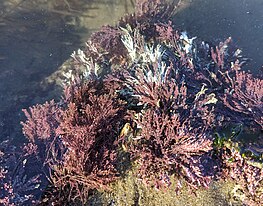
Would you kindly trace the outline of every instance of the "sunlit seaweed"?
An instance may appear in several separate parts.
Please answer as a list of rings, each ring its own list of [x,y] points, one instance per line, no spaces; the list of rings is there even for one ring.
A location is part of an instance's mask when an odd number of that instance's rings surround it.
[[[109,189],[109,184],[120,177],[119,155],[125,153],[131,163],[138,168],[137,175],[147,187],[154,185],[157,189],[169,187],[173,181],[177,181],[177,192],[182,186],[180,179],[184,179],[192,192],[200,186],[208,187],[212,180],[224,178],[243,179],[242,184],[246,198],[254,203],[261,203],[262,173],[262,158],[258,156],[257,163],[252,164],[252,160],[235,148],[234,142],[216,137],[215,133],[219,132],[226,128],[242,125],[246,131],[262,131],[262,106],[263,82],[261,78],[240,70],[242,58],[239,51],[231,47],[231,37],[218,46],[212,46],[200,41],[195,37],[189,38],[186,32],[175,31],[169,19],[173,9],[161,1],[155,1],[154,5],[147,1],[137,2],[137,13],[122,19],[116,27],[107,26],[93,35],[85,48],[72,54],[72,70],[65,74],[64,85],[64,96],[60,103],[51,102],[31,107],[28,112],[24,109],[27,119],[23,124],[23,131],[30,141],[45,151],[43,162],[51,171],[48,177],[53,185],[65,190],[69,202],[80,200],[84,204],[95,189]]]

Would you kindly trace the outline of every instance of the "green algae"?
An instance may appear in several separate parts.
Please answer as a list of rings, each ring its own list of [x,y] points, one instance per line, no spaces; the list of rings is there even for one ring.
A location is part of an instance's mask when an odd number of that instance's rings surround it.
[[[236,184],[232,181],[214,181],[208,189],[204,188],[199,188],[194,192],[187,187],[186,183],[183,183],[182,189],[176,194],[176,180],[172,181],[172,185],[168,188],[163,188],[158,190],[154,187],[146,186],[136,175],[136,171],[131,169],[124,178],[120,179],[116,182],[111,185],[111,191],[101,193],[100,195],[101,205],[135,206],[178,206],[182,205],[189,206],[213,206],[242,205],[242,194],[238,195],[237,192],[235,193]]]

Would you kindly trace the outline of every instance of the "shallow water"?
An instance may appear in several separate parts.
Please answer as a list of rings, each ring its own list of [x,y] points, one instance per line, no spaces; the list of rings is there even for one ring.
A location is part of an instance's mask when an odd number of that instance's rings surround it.
[[[88,38],[92,32],[98,30],[103,24],[113,24],[126,13],[134,11],[134,1],[130,0],[58,0],[51,1],[47,0],[2,0],[0,3],[0,55],[0,141],[6,139],[15,139],[14,143],[19,144],[26,141],[21,132],[20,121],[24,120],[25,118],[21,110],[37,103],[42,103],[53,98],[58,98],[56,94],[52,92],[52,88],[43,87],[42,81],[47,77],[57,70],[60,65],[69,58],[70,54],[82,46]],[[217,42],[222,41],[232,35],[235,44],[243,50],[243,55],[252,59],[244,68],[253,72],[253,73],[262,74],[263,55],[263,45],[263,0],[182,0],[179,6],[178,11],[172,20],[178,29],[188,31],[191,36],[196,36],[208,42]]]
[[[132,1],[128,0],[103,0],[99,1],[87,0],[56,0],[52,1],[44,0],[2,0],[0,3],[0,104],[0,140],[8,138],[15,139],[15,142],[24,140],[21,130],[20,121],[24,119],[24,115],[21,111],[22,108],[27,108],[32,105],[37,103],[41,103],[57,96],[48,88],[42,87],[41,82],[58,68],[65,60],[69,58],[70,54],[82,46],[88,38],[92,32],[98,30],[103,24],[113,24],[126,13],[132,10],[134,6]]]
[[[101,25],[108,24],[113,24],[126,13],[133,11],[134,5],[134,1],[130,0],[103,0],[99,1],[87,0],[74,0],[70,1],[62,0],[51,1],[43,0],[2,0],[0,4],[0,30],[1,34],[0,43],[0,139],[11,138],[16,138],[21,135],[19,122],[24,118],[21,109],[37,103],[41,103],[55,96],[50,90],[41,87],[41,82],[52,73],[67,59],[73,51],[82,46],[92,32],[98,30]],[[209,42],[215,42],[222,41],[232,35],[235,44],[243,50],[243,55],[252,59],[244,68],[250,70],[254,73],[261,73],[263,54],[261,50],[263,46],[263,0],[258,0],[182,0],[177,13],[172,20],[178,29],[188,31],[191,36],[198,36],[199,38]]]
[[[263,1],[261,0],[186,0],[182,2],[188,5],[176,15],[174,21],[178,29],[182,29],[190,32],[191,35],[200,37],[202,39],[209,42],[221,41],[230,36],[232,37],[234,43],[243,51],[243,55],[251,59],[244,69],[251,70],[253,73],[262,74],[263,56]]]

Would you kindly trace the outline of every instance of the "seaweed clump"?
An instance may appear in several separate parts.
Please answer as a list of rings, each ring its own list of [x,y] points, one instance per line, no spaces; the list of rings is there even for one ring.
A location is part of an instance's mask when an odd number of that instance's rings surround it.
[[[32,158],[32,153],[37,149],[31,144],[28,145],[28,149],[31,145],[30,149],[31,153],[28,153],[25,146],[24,151],[22,151],[14,145],[12,144],[10,139],[1,142],[0,145],[0,204],[5,206],[14,205],[32,205],[38,203],[39,195],[39,191],[46,187],[47,182],[41,173],[37,168],[33,166],[37,163],[35,158]],[[27,174],[30,167],[30,176]]]
[[[65,74],[64,87],[64,96],[60,102],[51,101],[44,104],[31,107],[29,111],[24,110],[28,120],[22,123],[24,135],[44,153],[40,158],[50,172],[48,177],[58,197],[52,198],[54,202],[64,201],[85,203],[95,190],[110,190],[109,184],[125,174],[120,157],[125,156],[132,165],[137,168],[137,177],[146,185],[157,189],[169,187],[176,180],[176,192],[180,190],[184,181],[192,191],[201,186],[209,187],[211,180],[230,177],[237,179],[242,176],[246,180],[243,185],[247,188],[245,197],[254,203],[262,203],[262,157],[258,157],[255,164],[249,164],[251,156],[243,155],[231,145],[227,147],[225,143],[215,144],[217,140],[215,133],[220,133],[224,129],[240,125],[247,131],[262,131],[262,117],[263,79],[241,70],[242,60],[239,50],[231,46],[231,37],[217,46],[211,46],[195,38],[189,38],[185,32],[175,31],[169,19],[175,8],[157,0],[152,5],[149,1],[137,2],[137,13],[124,17],[116,27],[105,26],[93,35],[85,48],[72,54],[72,69]]]
[[[102,89],[100,83],[95,81],[84,82],[79,80],[65,88],[65,94],[63,103],[48,102],[43,105],[38,105],[31,108],[30,113],[25,111],[28,120],[23,125],[23,133],[42,150],[45,155],[41,158],[43,162],[52,172],[50,180],[55,187],[63,189],[68,196],[69,200],[75,199],[77,197],[84,203],[93,188],[102,188],[107,189],[107,184],[117,178],[116,164],[117,158],[115,139],[119,127],[125,119],[125,106],[115,96],[110,90]]]

